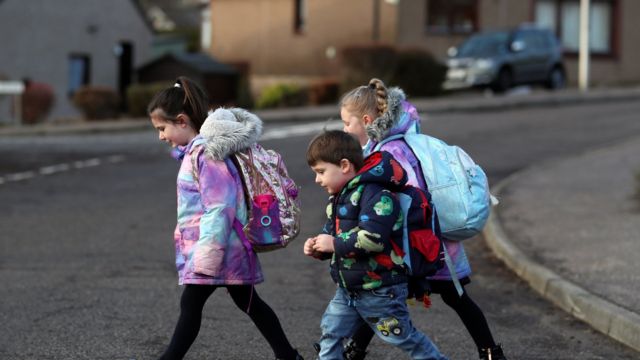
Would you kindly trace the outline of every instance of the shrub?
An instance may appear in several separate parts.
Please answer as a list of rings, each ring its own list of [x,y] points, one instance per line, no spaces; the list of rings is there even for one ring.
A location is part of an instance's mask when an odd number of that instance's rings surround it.
[[[342,93],[350,90],[358,86],[367,84],[371,78],[375,77],[380,79],[386,83],[388,83],[395,69],[397,58],[395,49],[393,47],[384,45],[356,45],[343,48],[341,52],[341,72],[340,89]]]
[[[126,92],[128,111],[130,116],[135,117],[147,117],[147,108],[150,102],[156,93],[173,85],[171,82],[152,82],[154,83],[140,84],[134,84],[128,87]]]
[[[73,97],[73,104],[80,109],[88,120],[100,120],[114,118],[119,115],[119,106],[120,100],[118,94],[112,88],[101,86],[85,86],[76,91]]]
[[[330,104],[337,103],[339,96],[339,83],[337,80],[329,79],[323,79],[325,80],[318,81],[311,84],[309,88],[309,103],[313,105]]]
[[[53,106],[55,98],[53,89],[49,84],[28,81],[26,85],[24,93],[22,95],[22,122],[25,124],[35,124],[44,120]]]
[[[342,93],[346,92],[358,86],[366,85],[372,77],[379,78],[389,86],[399,86],[410,96],[429,96],[439,94],[446,74],[446,66],[435,60],[431,54],[421,49],[411,49],[397,50],[393,47],[381,45],[363,45],[361,46],[351,46],[343,49],[342,54],[340,89]]]
[[[439,62],[429,53],[420,49],[406,49],[398,52],[396,66],[389,83],[400,87],[410,96],[433,96],[442,93],[442,84],[445,79],[447,67]]]
[[[302,106],[308,104],[308,89],[306,89],[297,85],[280,83],[265,88],[260,95],[256,103],[256,108],[261,109],[279,107],[283,107]]]

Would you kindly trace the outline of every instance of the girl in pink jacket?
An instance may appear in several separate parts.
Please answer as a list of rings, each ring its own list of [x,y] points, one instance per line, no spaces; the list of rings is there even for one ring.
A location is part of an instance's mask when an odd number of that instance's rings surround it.
[[[341,118],[344,124],[344,131],[352,134],[360,140],[365,156],[375,150],[378,143],[393,135],[415,132],[420,133],[420,119],[415,107],[406,100],[404,92],[398,88],[387,88],[380,79],[371,79],[368,85],[358,87],[345,94],[341,101]],[[480,359],[500,360],[505,358],[501,347],[495,343],[483,312],[464,289],[460,296],[454,286],[453,275],[446,266],[429,279],[432,293],[439,293],[444,302],[458,314],[478,348]],[[378,149],[391,153],[407,172],[409,185],[425,188],[426,184],[420,169],[420,164],[410,148],[402,139],[388,141]],[[462,242],[445,240],[445,245],[454,263],[455,275],[463,286],[470,282],[471,269]],[[354,335],[347,348],[345,359],[365,359],[365,350],[374,334],[368,327],[361,327]]]
[[[177,178],[177,224],[174,237],[179,284],[184,286],[181,302],[180,316],[170,344],[160,359],[182,359],[197,336],[200,326],[203,307],[210,295],[219,287],[225,287],[238,308],[247,313],[272,348],[277,359],[302,359],[286,338],[276,314],[257,294],[254,285],[264,280],[257,254],[252,251],[247,251],[233,227],[233,220],[238,219],[242,224],[247,221],[247,213],[241,181],[234,165],[228,158],[232,153],[247,147],[258,140],[262,130],[262,121],[256,116],[241,109],[218,109],[208,117],[208,99],[206,93],[195,83],[184,77],[179,77],[174,86],[157,93],[149,105],[148,110],[154,128],[158,131],[160,140],[169,143],[174,149],[174,153],[181,163]],[[205,139],[200,134],[201,126],[216,131],[217,136]]]

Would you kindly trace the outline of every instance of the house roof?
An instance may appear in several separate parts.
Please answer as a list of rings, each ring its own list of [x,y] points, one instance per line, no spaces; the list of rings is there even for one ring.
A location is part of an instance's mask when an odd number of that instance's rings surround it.
[[[147,68],[164,61],[170,61],[172,60],[185,65],[199,72],[209,74],[236,74],[237,70],[230,66],[219,62],[207,54],[201,53],[169,53],[155,59],[140,67],[140,70]]]

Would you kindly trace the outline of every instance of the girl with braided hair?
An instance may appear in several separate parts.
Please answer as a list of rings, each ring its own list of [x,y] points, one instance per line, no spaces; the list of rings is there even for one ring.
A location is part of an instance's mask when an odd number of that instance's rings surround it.
[[[343,130],[355,136],[360,142],[365,156],[373,152],[379,142],[391,136],[401,134],[420,133],[420,119],[415,107],[407,101],[403,91],[396,87],[387,89],[381,80],[374,78],[366,85],[357,87],[345,94],[340,102],[341,116],[344,126]],[[448,267],[444,267],[433,276],[428,278],[431,292],[439,294],[445,303],[457,313],[471,336],[479,351],[480,359],[491,359],[495,360],[506,359],[500,346],[495,343],[483,312],[464,289],[460,296],[454,285],[454,275],[464,285],[470,282],[471,269],[462,242],[444,240],[446,248],[453,261],[455,274],[451,274]],[[399,138],[385,143],[377,150],[390,152],[402,166],[408,175],[407,184],[425,189],[428,185],[422,175],[419,162],[403,139]],[[368,326],[362,326],[353,336],[346,348],[345,359],[364,359],[366,349],[374,334]]]

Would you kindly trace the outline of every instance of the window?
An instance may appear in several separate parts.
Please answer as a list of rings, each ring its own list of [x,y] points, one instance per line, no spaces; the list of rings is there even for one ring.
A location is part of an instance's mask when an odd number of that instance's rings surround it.
[[[294,32],[297,34],[301,34],[304,32],[306,23],[306,0],[294,0]]]
[[[461,34],[471,33],[477,30],[477,26],[478,0],[427,0],[427,22],[426,26],[428,32],[433,33],[450,34],[448,33]]]
[[[535,4],[535,20],[536,24],[551,29],[559,38],[565,51],[569,53],[577,53],[579,49],[580,11],[580,0],[538,0]],[[614,32],[613,13],[618,0],[591,0],[589,20],[590,26],[590,33],[589,46],[592,53],[606,55],[613,55],[615,51],[614,46]]]
[[[81,86],[89,84],[90,80],[90,60],[89,56],[85,55],[79,55],[75,54],[70,56],[68,66],[69,71],[68,76],[68,95],[72,96]]]

